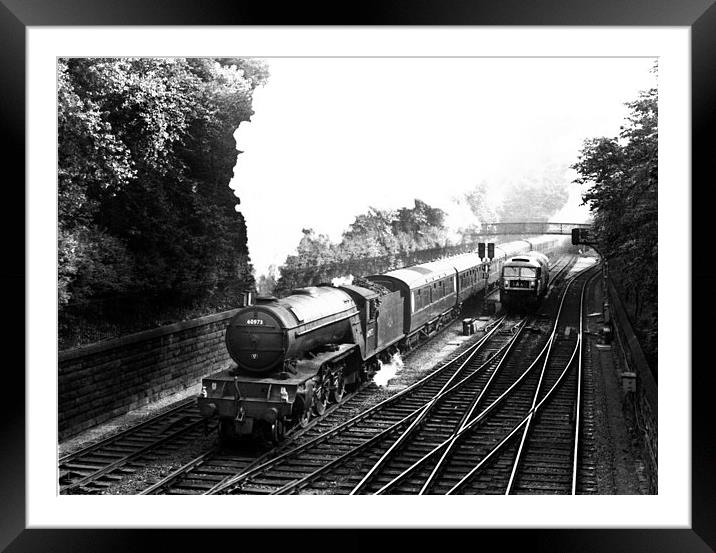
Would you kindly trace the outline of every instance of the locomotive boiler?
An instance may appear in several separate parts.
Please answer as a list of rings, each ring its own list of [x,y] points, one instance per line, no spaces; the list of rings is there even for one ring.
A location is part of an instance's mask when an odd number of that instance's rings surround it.
[[[328,343],[341,343],[351,340],[351,318],[358,313],[356,306],[348,294],[337,288],[324,286],[298,289],[292,295],[280,300],[273,298],[259,298],[256,304],[243,309],[232,318],[226,331],[225,340],[228,352],[239,368],[250,373],[266,373],[278,366],[285,371],[284,360],[296,357],[298,353],[312,350],[317,346]]]

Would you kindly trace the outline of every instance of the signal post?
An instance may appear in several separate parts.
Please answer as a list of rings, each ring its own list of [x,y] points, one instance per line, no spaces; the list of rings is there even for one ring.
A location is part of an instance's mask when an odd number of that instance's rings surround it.
[[[483,296],[483,311],[487,311],[488,281],[491,268],[491,262],[495,254],[495,244],[492,242],[488,243],[480,242],[478,245],[478,255],[483,263],[482,268],[482,277],[485,282]]]
[[[613,325],[611,315],[609,302],[608,273],[608,263],[596,246],[596,242],[592,236],[590,229],[584,228],[574,228],[572,231],[572,237],[571,241],[573,245],[588,245],[597,251],[602,259],[602,275],[603,297],[603,327],[601,333],[601,344],[605,349],[610,348],[613,337]]]

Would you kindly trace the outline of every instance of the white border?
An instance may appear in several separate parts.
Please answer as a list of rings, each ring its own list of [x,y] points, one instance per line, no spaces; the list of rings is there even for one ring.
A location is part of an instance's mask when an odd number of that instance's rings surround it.
[[[320,496],[276,497],[60,496],[56,494],[56,397],[56,349],[46,345],[54,340],[51,324],[56,318],[56,148],[55,57],[88,56],[505,56],[658,56],[660,69],[659,210],[660,281],[678,269],[681,283],[692,281],[684,269],[690,270],[690,31],[689,27],[647,28],[454,27],[283,28],[189,27],[28,27],[27,36],[28,131],[27,136],[27,237],[28,241],[27,318],[27,527],[359,527],[645,527],[690,528],[690,448],[690,293],[667,296],[667,286],[659,286],[660,332],[659,495],[653,496],[513,497],[364,497]],[[666,326],[664,320],[685,323]]]

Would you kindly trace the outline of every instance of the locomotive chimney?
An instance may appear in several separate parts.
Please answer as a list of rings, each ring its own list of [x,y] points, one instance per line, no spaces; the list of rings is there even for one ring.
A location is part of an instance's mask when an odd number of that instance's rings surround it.
[[[253,305],[254,302],[253,293],[254,292],[248,291],[244,292],[242,292],[241,298],[240,307],[247,307]]]

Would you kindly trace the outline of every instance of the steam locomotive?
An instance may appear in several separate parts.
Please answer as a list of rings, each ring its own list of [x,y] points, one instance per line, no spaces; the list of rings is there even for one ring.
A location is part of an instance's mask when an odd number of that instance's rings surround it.
[[[254,436],[277,442],[283,440],[287,428],[296,425],[306,426],[312,416],[322,416],[329,403],[339,403],[347,390],[367,380],[397,352],[407,351],[431,336],[459,314],[463,302],[477,293],[493,287],[502,277],[503,266],[514,267],[519,256],[539,254],[543,257],[555,253],[564,241],[558,236],[546,236],[496,245],[494,259],[489,262],[469,253],[354,280],[354,284],[341,286],[321,285],[297,289],[285,298],[258,297],[237,311],[230,321],[225,334],[226,347],[235,365],[203,379],[198,404],[201,415],[207,419],[218,417],[221,439]],[[515,278],[504,276],[510,284],[505,297],[512,297]],[[548,277],[546,264],[540,266],[539,279]]]

